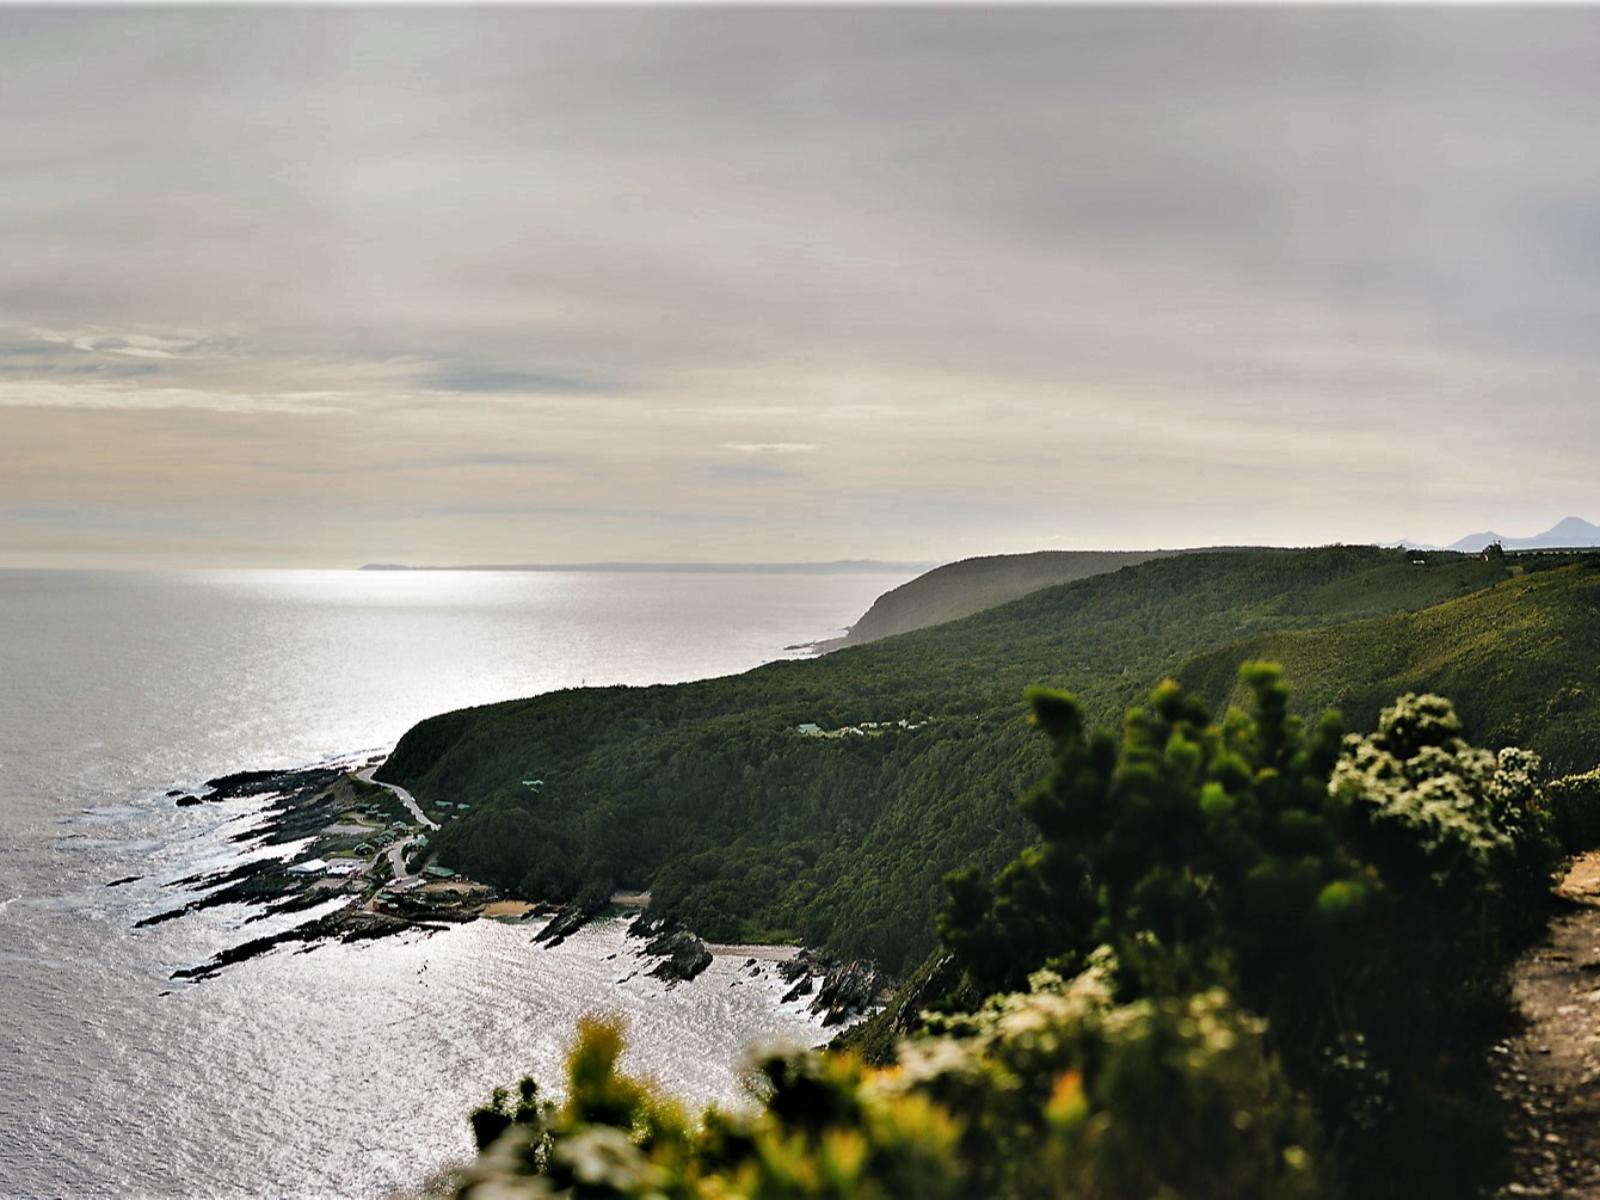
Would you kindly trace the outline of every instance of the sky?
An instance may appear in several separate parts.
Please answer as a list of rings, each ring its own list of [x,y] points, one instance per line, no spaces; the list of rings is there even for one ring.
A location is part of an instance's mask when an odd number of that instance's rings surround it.
[[[1452,9],[0,9],[0,566],[338,566],[391,562],[938,560],[1037,549],[1452,539],[1482,527],[1529,535],[1572,513],[1600,521],[1600,10]]]

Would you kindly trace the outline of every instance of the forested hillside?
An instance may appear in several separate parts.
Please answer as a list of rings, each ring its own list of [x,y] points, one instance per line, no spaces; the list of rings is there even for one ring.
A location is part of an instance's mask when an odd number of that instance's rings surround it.
[[[1042,591],[972,617],[809,661],[775,663],[740,676],[677,686],[577,690],[442,716],[419,725],[404,738],[382,773],[424,797],[473,803],[436,841],[444,861],[502,886],[552,898],[597,897],[616,887],[651,887],[658,907],[715,939],[798,937],[904,968],[928,951],[945,872],[970,862],[989,869],[1015,854],[1026,834],[1014,797],[1047,763],[1024,721],[1023,690],[1034,683],[1069,689],[1095,722],[1108,722],[1162,677],[1182,670],[1203,691],[1226,696],[1239,661],[1281,651],[1307,705],[1395,694],[1397,682],[1463,695],[1471,734],[1476,703],[1532,668],[1541,687],[1553,678],[1539,664],[1567,660],[1594,677],[1592,596],[1600,577],[1587,563],[1515,578],[1503,564],[1443,554],[1413,566],[1405,554],[1366,546],[1302,551],[1228,551],[1166,558]],[[1600,756],[1591,684],[1573,676],[1577,697],[1520,711],[1520,738],[1562,762]],[[1366,640],[1383,638],[1384,617],[1433,631],[1425,639],[1389,638],[1386,656],[1365,652]],[[807,722],[831,730],[889,721],[889,728],[832,737],[804,736],[795,727]],[[1473,652],[1481,639],[1514,636],[1519,650]]]

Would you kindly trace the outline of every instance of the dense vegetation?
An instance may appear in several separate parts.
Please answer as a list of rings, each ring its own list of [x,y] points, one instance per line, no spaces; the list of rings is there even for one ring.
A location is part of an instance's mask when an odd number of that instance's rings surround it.
[[[736,677],[668,687],[576,690],[438,717],[409,732],[382,772],[426,799],[470,800],[474,807],[436,838],[442,857],[473,875],[535,897],[599,899],[615,887],[652,888],[656,906],[712,938],[798,938],[906,970],[930,951],[944,874],[967,863],[991,872],[1023,847],[1028,831],[1013,799],[1048,763],[1023,721],[1021,694],[1033,682],[1072,691],[1092,721],[1103,722],[1173,672],[1214,703],[1229,697],[1238,663],[1264,654],[1284,659],[1315,705],[1339,701],[1355,720],[1371,722],[1382,700],[1410,687],[1459,694],[1468,730],[1492,746],[1520,740],[1568,770],[1595,766],[1598,571],[1581,561],[1522,576],[1503,563],[1443,554],[1414,566],[1403,553],[1360,546],[1305,551],[1228,551],[1163,558],[1053,588],[959,621],[802,662],[779,662]],[[827,729],[906,718],[921,727],[834,738],[802,737],[795,726],[811,721]],[[1535,701],[1522,693],[1552,680],[1561,684]]]
[[[1454,708],[1436,697],[1406,696],[1380,715],[1376,733],[1341,741],[1341,720],[1329,713],[1309,728],[1293,716],[1276,670],[1257,665],[1242,672],[1256,713],[1208,726],[1204,707],[1171,683],[1128,715],[1123,738],[1085,736],[1081,708],[1059,693],[1035,694],[1034,712],[1055,745],[1055,770],[1022,804],[1043,838],[988,884],[973,871],[956,875],[940,927],[972,997],[1017,984],[1028,963],[1078,970],[1097,947],[1110,946],[1122,966],[1121,986],[1132,995],[1182,995],[1207,986],[1227,986],[1245,1007],[1266,1017],[1291,1079],[1318,1099],[1334,1145],[1345,1146],[1355,1195],[1464,1194],[1487,1170],[1479,1152],[1498,1145],[1482,1051],[1505,1023],[1501,974],[1509,953],[1542,926],[1557,849],[1540,789],[1538,757],[1518,748],[1492,753],[1467,746]]]
[[[1408,695],[1382,713],[1374,734],[1344,739],[1335,713],[1308,725],[1293,715],[1276,669],[1254,664],[1243,673],[1254,707],[1213,725],[1201,703],[1170,682],[1127,716],[1124,735],[1087,734],[1083,706],[1061,692],[1035,690],[1031,708],[1052,745],[1052,772],[1021,804],[1039,839],[991,879],[974,869],[954,876],[939,930],[959,976],[952,997],[884,1071],[837,1051],[762,1062],[762,1111],[748,1118],[710,1112],[700,1123],[616,1070],[621,1038],[615,1026],[589,1024],[572,1055],[565,1105],[542,1101],[532,1080],[473,1115],[482,1158],[460,1183],[466,1196],[773,1197],[1049,1197],[1116,1200],[1156,1197],[1462,1196],[1493,1179],[1499,1115],[1483,1078],[1484,1051],[1504,1015],[1503,965],[1542,920],[1557,855],[1534,754],[1512,748],[1494,754],[1468,745],[1448,701]]]
[[[1556,834],[1567,852],[1575,854],[1600,848],[1600,769],[1553,780],[1547,788],[1547,797]]]

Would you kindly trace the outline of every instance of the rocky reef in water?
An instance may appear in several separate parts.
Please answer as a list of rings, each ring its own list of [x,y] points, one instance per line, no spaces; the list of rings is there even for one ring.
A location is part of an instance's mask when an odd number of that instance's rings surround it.
[[[641,954],[661,959],[648,973],[651,977],[665,980],[669,987],[693,980],[712,963],[712,955],[703,941],[678,922],[651,915],[647,910],[634,920],[628,929],[630,936],[646,940]]]
[[[229,905],[247,906],[246,925],[275,916],[335,906],[282,932],[247,940],[222,950],[203,963],[173,971],[171,979],[197,981],[285,945],[300,945],[303,953],[329,942],[353,943],[410,931],[432,932],[475,917],[494,892],[471,882],[454,884],[447,895],[416,890],[392,892],[393,869],[388,852],[395,843],[410,841],[421,829],[400,819],[403,810],[377,787],[355,777],[350,763],[290,770],[243,771],[210,780],[201,790],[168,792],[178,807],[231,802],[258,802],[234,819],[241,827],[228,837],[247,857],[219,869],[191,874],[163,886],[193,898],[136,921],[135,929],[170,922],[197,911]],[[122,886],[136,879],[132,877],[107,882],[106,887]]]
[[[784,1003],[810,998],[808,1009],[814,1015],[820,1016],[825,1027],[837,1026],[864,1018],[885,1003],[891,993],[894,981],[868,959],[841,960],[809,949],[802,949],[795,957],[777,964],[778,974],[790,987],[783,997]]]

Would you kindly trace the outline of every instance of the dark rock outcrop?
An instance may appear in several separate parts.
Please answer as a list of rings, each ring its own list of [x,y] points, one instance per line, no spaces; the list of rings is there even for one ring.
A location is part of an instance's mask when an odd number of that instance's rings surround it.
[[[291,787],[294,777],[304,774],[312,774],[311,770],[303,772],[291,771],[256,770],[237,772],[208,780],[206,786],[221,798],[243,796],[276,790],[287,782]]]
[[[652,938],[669,927],[671,923],[665,919],[653,915],[649,910],[645,909],[638,914],[630,924],[626,934],[630,937],[637,938]]]
[[[822,983],[810,1007],[812,1014],[822,1015],[824,1027],[841,1024],[864,1016],[881,1003],[889,988],[889,980],[868,960],[855,960],[835,967],[824,975]]]
[[[561,945],[567,937],[576,932],[589,922],[594,914],[592,910],[575,904],[570,904],[559,908],[549,922],[534,935],[533,941],[547,943],[551,948]]]
[[[668,981],[669,985],[692,980],[700,974],[711,964],[712,956],[701,939],[681,927],[659,935],[646,946],[645,953],[663,958],[650,972],[650,976]]]
[[[679,923],[664,917],[656,916],[645,910],[629,925],[628,936],[647,940],[641,954],[662,959],[648,974],[652,977],[666,980],[669,987],[695,978],[711,964],[712,956],[703,941]]]
[[[334,939],[350,943],[388,936],[413,929],[434,931],[444,926],[393,918],[347,908],[277,934],[253,939],[221,951],[205,964],[173,971],[169,979],[201,980],[213,977],[224,968],[259,956],[279,946],[290,943],[305,943],[308,949],[323,941]]]
[[[868,959],[840,961],[811,949],[802,949],[791,959],[776,964],[776,974],[791,987],[782,996],[781,1003],[788,1003],[814,996],[808,1007],[812,1014],[822,1016],[824,1025],[830,1027],[857,1020],[884,1004],[893,987],[893,980],[882,972]]]

